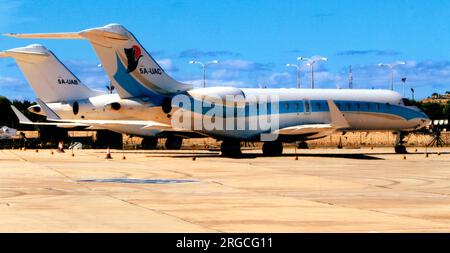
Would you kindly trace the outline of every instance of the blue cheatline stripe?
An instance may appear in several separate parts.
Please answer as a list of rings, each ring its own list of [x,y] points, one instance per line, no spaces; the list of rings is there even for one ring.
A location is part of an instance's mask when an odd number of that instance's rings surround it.
[[[141,97],[145,96],[149,98],[155,105],[160,105],[164,97],[159,94],[154,92],[147,88],[142,84],[132,77],[127,71],[125,67],[120,60],[118,55],[116,53],[117,70],[113,77],[116,81],[124,90],[134,97]]]
[[[351,112],[355,113],[362,112],[366,113],[383,114],[398,116],[408,120],[419,118],[429,118],[423,113],[403,106],[384,103],[358,101],[336,100],[334,102],[342,112]],[[290,100],[288,101],[283,101],[279,102],[279,114],[304,113],[305,106],[303,100]],[[310,100],[310,112],[329,112],[328,104],[326,100]],[[267,106],[266,114],[258,109],[256,113],[247,105],[245,106],[245,117],[254,116],[258,116],[270,114],[272,108],[270,102]],[[190,97],[190,110],[196,113],[194,103],[201,103],[201,101]],[[202,107],[202,114],[206,114],[213,107]],[[223,115],[226,115],[228,106],[223,106]],[[239,112],[239,115],[243,115],[244,113]],[[174,105],[172,106],[178,107],[178,105]]]

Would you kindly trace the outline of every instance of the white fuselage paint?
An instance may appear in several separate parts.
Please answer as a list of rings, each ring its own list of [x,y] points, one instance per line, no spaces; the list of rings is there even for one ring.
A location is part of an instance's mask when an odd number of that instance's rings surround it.
[[[243,94],[247,105],[249,97],[270,96],[277,96],[280,102],[278,108],[279,129],[306,124],[331,124],[330,113],[325,101],[330,100],[336,103],[350,126],[342,131],[407,131],[422,127],[430,122],[428,117],[416,107],[404,106],[401,95],[389,90],[326,89],[244,89],[219,87],[219,88],[212,87],[192,90],[188,92],[195,100],[199,101],[203,98],[212,101],[216,98],[223,99],[227,95]],[[254,139],[264,132],[260,129],[255,131],[227,129],[223,130],[209,130],[202,127],[202,129],[195,129],[216,138],[223,139],[229,138],[240,139]],[[192,115],[192,121],[210,119],[202,112],[194,109]],[[312,139],[326,136],[330,133],[323,133],[309,136],[305,139]],[[247,126],[249,121],[256,120],[259,116],[250,117],[246,114],[245,119]],[[305,112],[305,103],[310,103],[310,111]],[[316,106],[316,102],[321,103],[321,107]],[[179,109],[175,108],[171,113],[175,113]],[[297,139],[293,135],[291,139]],[[190,130],[194,130],[192,125]]]
[[[278,96],[280,102],[279,107],[279,129],[294,126],[308,124],[327,124],[331,122],[329,111],[322,107],[319,111],[312,103],[310,112],[304,112],[304,103],[310,101],[322,101],[322,106],[327,100],[331,100],[340,105],[340,109],[350,126],[347,131],[400,131],[411,130],[425,125],[428,121],[428,117],[421,112],[417,108],[405,106],[402,102],[401,97],[398,93],[387,90],[369,90],[307,89],[261,89],[215,88],[207,88],[195,89],[188,92],[192,98],[197,99],[208,97],[220,97],[228,94],[233,95],[241,94],[246,98],[253,96]],[[147,99],[132,98],[128,99],[122,99],[116,94],[108,94],[94,97],[84,100],[76,100],[80,108],[76,116],[73,111],[74,101],[57,103],[49,103],[48,106],[64,119],[132,120],[149,120],[167,124],[171,124],[170,117],[162,112],[161,106],[155,106]],[[187,128],[183,130],[196,130],[215,138],[222,139],[230,138],[246,140],[253,140],[263,132],[259,128],[255,131],[226,129],[222,130],[211,130]],[[161,131],[153,129],[149,131],[138,126],[109,125],[104,127],[113,131],[141,136],[154,136]],[[204,120],[208,117],[194,110],[192,121],[196,119]],[[392,108],[398,108],[398,110],[377,110],[376,105],[385,106],[389,104]],[[320,133],[306,137],[306,139],[312,139],[326,136],[329,133]],[[340,101],[349,101],[353,102],[352,107],[348,111],[344,102],[340,104]],[[120,103],[120,110],[115,110],[110,107],[111,103]],[[249,121],[256,120],[259,116],[245,117],[247,126]],[[286,101],[290,101],[289,110],[284,107]],[[367,103],[371,103],[372,108],[366,110]],[[406,119],[404,113],[414,115]],[[360,109],[354,107],[355,103],[359,103]],[[179,109],[174,108],[169,116]],[[295,103],[299,103],[297,110]],[[297,139],[294,135],[291,139]]]

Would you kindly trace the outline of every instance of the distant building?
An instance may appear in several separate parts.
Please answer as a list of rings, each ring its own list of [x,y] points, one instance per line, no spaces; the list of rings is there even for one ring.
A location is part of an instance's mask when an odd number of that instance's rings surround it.
[[[444,94],[433,93],[432,96],[425,99],[421,100],[421,102],[426,103],[432,103],[447,104],[450,100],[450,91],[448,91]]]

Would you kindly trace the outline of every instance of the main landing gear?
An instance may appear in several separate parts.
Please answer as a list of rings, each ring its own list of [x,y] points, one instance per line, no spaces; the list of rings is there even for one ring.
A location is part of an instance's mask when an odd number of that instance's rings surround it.
[[[399,154],[406,154],[407,152],[405,145],[404,147],[405,140],[404,140],[407,134],[404,132],[398,132],[397,135],[396,143],[395,144],[395,148],[394,148],[396,153]]]
[[[231,140],[224,140],[221,144],[221,148],[222,156],[231,157],[241,156],[242,154],[240,147],[240,143],[239,141]],[[282,155],[283,150],[283,146],[282,142],[276,141],[272,141],[274,142],[264,142],[262,150],[264,156],[278,156]]]
[[[304,141],[300,141],[299,143],[298,141],[298,149],[309,149],[308,143]]]
[[[181,148],[183,140],[181,137],[173,136],[171,136],[167,138],[165,144],[166,149],[171,150],[179,150]]]
[[[222,156],[230,157],[234,157],[242,155],[242,153],[240,147],[240,143],[239,141],[231,140],[223,140],[221,144],[221,150]]]
[[[154,137],[145,137],[142,139],[141,146],[144,149],[156,149],[158,142],[158,138]]]
[[[272,141],[274,142],[264,142],[262,150],[263,150],[263,155],[266,156],[278,156],[282,155],[283,150],[283,146],[282,142],[276,141]]]

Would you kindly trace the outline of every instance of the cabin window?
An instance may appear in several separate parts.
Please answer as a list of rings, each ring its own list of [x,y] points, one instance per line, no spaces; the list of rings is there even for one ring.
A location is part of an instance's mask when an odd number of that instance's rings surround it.
[[[349,111],[351,110],[351,106],[350,103],[346,103],[346,110]]]
[[[380,111],[380,104],[378,103],[377,102],[376,107],[377,111]]]
[[[341,109],[342,111],[341,105],[338,101],[336,104],[336,105],[340,111]]]
[[[310,102],[311,104],[310,100],[304,100],[304,113],[306,114],[310,114],[311,112],[311,106]]]
[[[388,110],[392,109],[390,108],[390,104],[388,103],[386,103],[387,110]]]
[[[360,111],[361,107],[360,103],[356,103],[357,112],[358,111]]]
[[[285,102],[285,105],[286,111],[289,111],[289,102]]]
[[[321,109],[321,103],[319,102],[316,103],[317,109],[319,112]]]
[[[367,109],[369,112],[370,110],[370,103],[366,103]]]
[[[295,111],[298,112],[299,112],[299,105],[297,101],[294,105]]]

